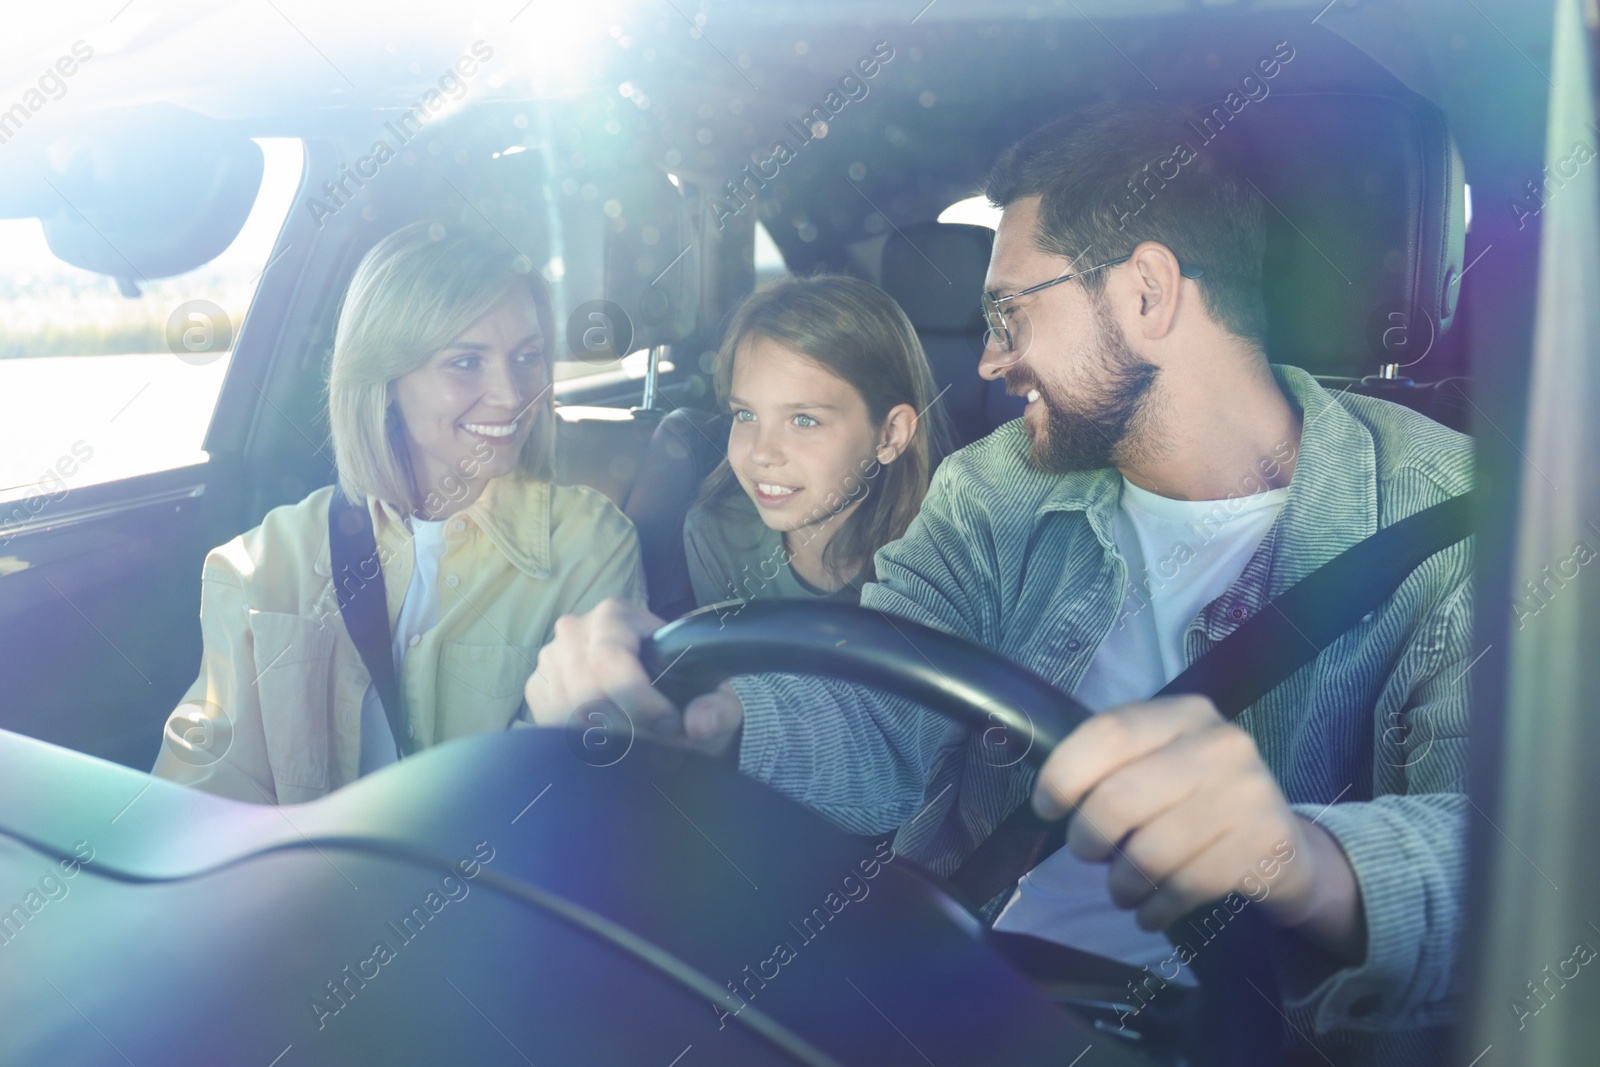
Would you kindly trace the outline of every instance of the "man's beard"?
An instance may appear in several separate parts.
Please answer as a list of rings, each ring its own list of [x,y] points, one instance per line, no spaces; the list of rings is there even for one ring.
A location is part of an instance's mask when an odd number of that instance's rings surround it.
[[[1137,440],[1158,368],[1139,357],[1126,344],[1108,309],[1097,299],[1094,313],[1098,336],[1083,361],[1089,381],[1078,388],[1072,403],[1025,367],[1020,382],[1014,370],[1007,384],[1015,391],[1037,388],[1044,408],[1045,426],[1036,432],[1030,431],[1032,463],[1046,472],[1058,474],[1116,466],[1143,451]]]

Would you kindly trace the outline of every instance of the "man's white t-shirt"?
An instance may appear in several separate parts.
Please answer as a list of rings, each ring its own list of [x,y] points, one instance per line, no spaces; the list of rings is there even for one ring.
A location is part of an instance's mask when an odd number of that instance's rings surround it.
[[[393,635],[392,649],[397,679],[403,678],[405,652],[418,641],[421,635],[438,623],[438,576],[445,545],[445,520],[424,520],[412,517],[410,522],[415,550],[415,564]],[[363,776],[396,761],[399,757],[395,740],[375,685],[370,683],[363,697],[360,728],[360,757],[358,774]]]
[[[1287,500],[1287,488],[1218,501],[1182,501],[1152,493],[1124,480],[1112,531],[1116,549],[1126,562],[1129,586],[1118,619],[1099,647],[1073,696],[1094,712],[1151,697],[1186,667],[1183,633],[1204,608],[1236,582]],[[1140,930],[1132,913],[1113,906],[1106,888],[1107,865],[1085,863],[1063,847],[1023,877],[994,928],[1025,933],[1140,966],[1171,958],[1173,949],[1161,932]],[[1184,967],[1179,981],[1195,981]]]

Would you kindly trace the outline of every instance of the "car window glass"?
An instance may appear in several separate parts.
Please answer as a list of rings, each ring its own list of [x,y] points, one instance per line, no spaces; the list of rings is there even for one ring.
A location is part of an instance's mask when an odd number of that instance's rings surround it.
[[[944,209],[937,217],[939,223],[959,223],[984,226],[993,229],[997,228],[1002,210],[991,205],[985,196],[979,195],[958,200]]]
[[[74,488],[204,462],[202,446],[238,333],[299,187],[304,155],[299,139],[262,138],[266,167],[254,206],[238,237],[214,260],[187,274],[138,283],[136,296],[123,295],[112,278],[73,267],[51,253],[38,218],[0,219],[0,501],[58,494]]]
[[[788,272],[781,251],[763,222],[758,221],[755,226],[755,287],[760,288],[784,276]]]

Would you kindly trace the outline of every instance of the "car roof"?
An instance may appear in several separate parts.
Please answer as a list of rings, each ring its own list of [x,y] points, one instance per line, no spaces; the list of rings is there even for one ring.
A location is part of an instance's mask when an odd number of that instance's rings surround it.
[[[476,46],[491,53],[463,106],[514,115],[539,102],[597,104],[617,119],[615,142],[714,193],[829,92],[881,41],[895,56],[876,77],[886,87],[861,120],[843,116],[826,131],[827,152],[803,152],[772,192],[769,215],[805,216],[825,235],[816,243],[773,230],[793,268],[823,265],[827,249],[863,236],[858,222],[874,209],[896,220],[930,219],[961,194],[975,192],[988,165],[1004,145],[1045,120],[1100,98],[1206,99],[1226,93],[1280,40],[1297,51],[1292,79],[1281,79],[1277,91],[1417,92],[1445,109],[1469,166],[1480,143],[1538,154],[1537,133],[1510,123],[1506,97],[1464,107],[1487,92],[1470,78],[1474,54],[1537,53],[1549,36],[1549,19],[1509,10],[1462,25],[1439,0],[1401,5],[1348,5],[1345,0],[1199,6],[1178,0],[939,0],[923,5],[894,2],[647,5],[633,2],[552,7],[471,0],[445,6],[416,2],[385,5],[381,22],[363,5],[322,5],[310,11],[248,0],[181,0],[161,6],[130,2],[104,23],[86,25],[75,11],[29,11],[0,49],[0,70],[16,70],[19,88],[76,35],[96,49],[90,83],[51,106],[62,117],[119,103],[161,100],[240,125],[249,135],[368,137],[378,125],[420,102]],[[846,173],[857,188],[844,199],[837,174]]]

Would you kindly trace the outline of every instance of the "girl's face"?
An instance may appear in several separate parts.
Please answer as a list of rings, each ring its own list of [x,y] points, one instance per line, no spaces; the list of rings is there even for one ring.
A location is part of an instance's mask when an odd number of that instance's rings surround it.
[[[801,352],[768,338],[757,336],[740,341],[735,353],[729,401],[733,417],[727,459],[743,489],[756,504],[763,522],[771,529],[789,533],[824,524],[835,530],[866,494],[865,476],[874,472],[874,464],[892,462],[908,445],[916,424],[915,410],[906,403],[894,409],[881,428],[872,425],[865,401],[853,386]]]
[[[425,518],[439,518],[465,507],[478,497],[487,481],[513,470],[551,382],[544,341],[532,295],[520,285],[421,366],[395,381],[392,395],[404,427],[404,436]]]

